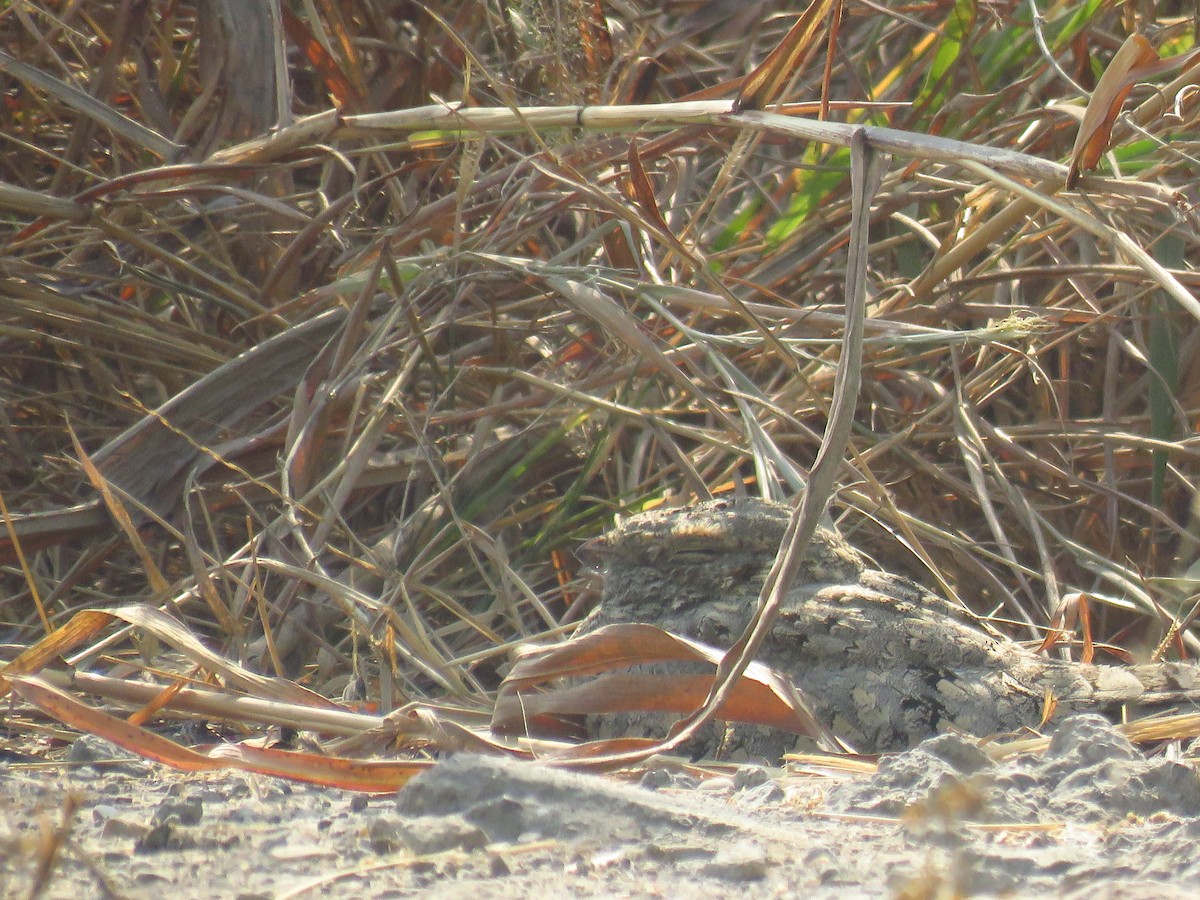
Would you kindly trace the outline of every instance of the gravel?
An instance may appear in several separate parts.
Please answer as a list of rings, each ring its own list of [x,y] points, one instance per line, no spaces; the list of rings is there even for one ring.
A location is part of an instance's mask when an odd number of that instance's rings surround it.
[[[786,897],[1010,895],[1103,898],[1191,897],[1200,891],[1200,780],[1190,759],[1148,757],[1099,716],[1079,715],[1060,724],[1047,751],[995,763],[971,741],[946,734],[882,761],[875,775],[838,778],[746,766],[730,777],[667,766],[644,773],[638,785],[509,759],[458,755],[429,770],[393,796],[366,796],[236,772],[185,774],[127,758],[91,740],[63,766],[0,760],[0,896],[28,896],[46,870],[44,897],[266,898],[309,897],[465,897],[585,896]],[[48,835],[61,830],[64,814],[68,825],[52,865],[39,869]]]

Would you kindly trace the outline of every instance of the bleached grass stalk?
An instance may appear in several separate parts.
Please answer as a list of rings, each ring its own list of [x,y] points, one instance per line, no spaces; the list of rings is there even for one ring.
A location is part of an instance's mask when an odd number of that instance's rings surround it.
[[[1066,180],[1067,168],[1062,164],[1020,152],[884,127],[817,120],[783,113],[762,111],[734,112],[732,101],[718,100],[614,106],[564,106],[501,108],[465,108],[452,104],[432,105],[390,112],[340,116],[334,111],[316,114],[263,138],[252,140],[211,155],[208,163],[242,163],[265,160],[309,146],[342,140],[391,138],[456,139],[566,128],[616,132],[662,131],[689,125],[762,129],[802,139],[848,147],[854,133],[863,132],[869,149],[913,158],[955,164],[969,159],[1006,173],[1029,178]],[[1084,184],[1101,188],[1108,180],[1091,177]]]

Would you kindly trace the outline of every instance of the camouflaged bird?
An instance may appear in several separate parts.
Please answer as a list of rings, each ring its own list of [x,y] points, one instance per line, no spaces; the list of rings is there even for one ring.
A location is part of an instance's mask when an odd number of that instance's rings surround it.
[[[1116,716],[1123,706],[1156,707],[1200,700],[1200,666],[1182,663],[1107,666],[1048,659],[1015,642],[985,630],[970,613],[907,578],[876,570],[837,532],[819,528],[757,659],[790,678],[804,691],[822,723],[861,753],[905,749],[937,733],[954,730],[985,736],[1038,727],[1048,695],[1057,700],[1056,717],[1068,710],[1093,710]],[[582,631],[616,623],[643,622],[725,649],[740,635],[748,622],[787,525],[790,509],[781,504],[743,498],[705,502],[688,508],[652,511],[631,518],[592,544],[603,562],[605,577],[601,603]],[[776,756],[791,749],[797,739],[762,729],[744,729],[732,740],[733,755]],[[588,726],[598,736],[654,732],[662,717],[630,713]],[[712,737],[689,750],[713,756]]]

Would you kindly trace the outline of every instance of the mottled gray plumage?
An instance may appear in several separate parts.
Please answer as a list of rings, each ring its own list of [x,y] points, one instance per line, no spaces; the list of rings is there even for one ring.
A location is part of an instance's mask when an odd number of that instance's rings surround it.
[[[909,579],[876,570],[836,532],[818,530],[805,563],[790,590],[758,659],[794,680],[805,692],[820,720],[862,753],[904,749],[936,733],[954,729],[984,736],[1038,726],[1048,691],[1058,700],[1058,716],[1070,709],[1098,710],[1112,715],[1127,703],[1143,707],[1194,701],[1200,696],[1200,666],[1176,663],[1116,667],[1051,660],[982,628],[969,613]],[[621,622],[647,622],[725,649],[745,628],[788,521],[789,509],[783,505],[748,499],[710,501],[686,509],[653,511],[632,518],[595,542],[604,561],[605,581],[600,607],[583,630]],[[789,749],[795,739],[753,728],[734,735],[733,749],[756,756],[774,756]],[[601,733],[653,731],[654,717],[631,715],[607,722]],[[703,744],[691,749],[709,753],[717,748]]]

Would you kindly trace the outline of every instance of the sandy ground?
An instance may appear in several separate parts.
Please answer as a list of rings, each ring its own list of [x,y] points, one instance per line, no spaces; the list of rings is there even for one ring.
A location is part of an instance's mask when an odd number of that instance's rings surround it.
[[[70,765],[0,758],[0,897],[28,897],[42,883],[45,897],[219,898],[408,897],[471,898],[550,896],[660,897],[1053,896],[1100,898],[1192,897],[1200,891],[1200,778],[1189,759],[1148,758],[1098,717],[1077,716],[1061,726],[1048,753],[993,764],[972,743],[944,735],[884,761],[876,775],[839,778],[753,767],[704,780],[665,767],[646,774],[639,785],[557,771],[540,765],[463,755],[444,762],[394,795],[370,797],[239,773],[185,775],[145,762],[105,760],[101,742],[85,737]],[[58,855],[47,870],[44,848],[68,821]]]

